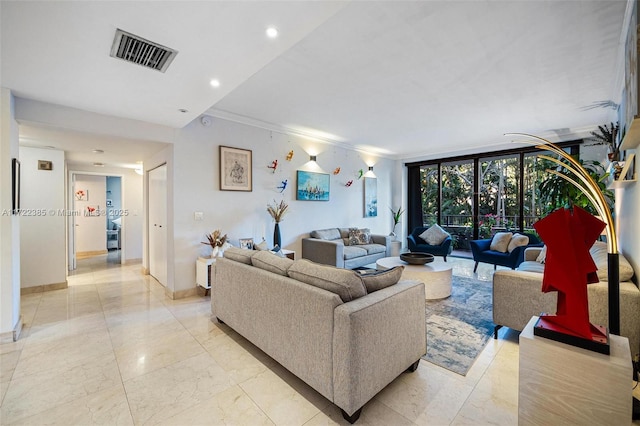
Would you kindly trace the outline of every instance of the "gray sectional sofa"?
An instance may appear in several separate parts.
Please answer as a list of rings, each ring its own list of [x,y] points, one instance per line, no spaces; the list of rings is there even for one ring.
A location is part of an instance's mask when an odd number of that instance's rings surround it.
[[[310,237],[302,239],[302,257],[318,263],[330,265],[342,268],[351,269],[374,263],[378,259],[390,256],[392,236],[371,234],[369,244],[351,244],[349,237],[349,228],[328,228],[330,229],[315,230],[310,233]]]
[[[348,421],[353,422],[358,418],[362,406],[399,375],[408,369],[414,371],[420,359],[426,352],[425,285],[418,281],[400,281],[374,292],[357,272],[318,264],[302,259],[294,261],[279,257],[267,251],[228,249],[212,269],[212,315],[243,336],[340,408]],[[395,280],[400,278],[403,269],[387,272],[396,275]],[[385,279],[385,275],[379,275],[374,285],[378,286]]]
[[[515,271],[501,270],[495,272],[493,278],[493,321],[496,326],[496,339],[498,327],[505,326],[520,331],[525,327],[532,316],[536,316],[543,312],[552,314],[556,312],[557,292],[541,293],[544,264],[536,261],[542,248],[526,248],[524,255],[524,261]],[[620,254],[620,334],[628,338],[632,356],[640,351],[640,291],[637,285],[631,281],[634,274],[633,268],[624,257]],[[594,324],[607,326],[608,319],[607,245],[597,241],[589,251],[598,268],[599,282],[587,285],[588,293],[590,321]]]

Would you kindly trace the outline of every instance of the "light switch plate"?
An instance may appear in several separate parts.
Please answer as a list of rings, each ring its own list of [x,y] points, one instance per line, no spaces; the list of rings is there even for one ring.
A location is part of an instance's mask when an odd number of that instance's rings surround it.
[[[204,217],[204,213],[202,212],[194,212],[194,220],[197,221],[202,221]]]

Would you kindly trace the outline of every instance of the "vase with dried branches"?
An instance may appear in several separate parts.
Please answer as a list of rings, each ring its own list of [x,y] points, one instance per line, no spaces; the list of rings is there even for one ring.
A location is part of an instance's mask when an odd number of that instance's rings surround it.
[[[274,246],[278,246],[281,247],[281,236],[279,226],[280,221],[282,221],[283,216],[287,213],[289,205],[283,200],[278,203],[274,200],[273,204],[267,204],[267,210],[275,222],[273,241],[274,241]]]
[[[205,235],[208,241],[200,243],[207,245],[210,245],[213,249],[211,257],[213,258],[221,256],[223,251],[227,244],[227,238],[228,240],[227,234],[222,235],[221,230],[217,229],[210,234]]]

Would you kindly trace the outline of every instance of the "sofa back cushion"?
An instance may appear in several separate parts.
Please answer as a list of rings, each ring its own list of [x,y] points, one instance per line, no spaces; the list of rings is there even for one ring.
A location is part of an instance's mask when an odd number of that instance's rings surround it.
[[[608,281],[608,248],[606,243],[598,241],[596,241],[589,251],[598,269],[597,272],[598,279],[601,281]],[[633,268],[626,258],[621,254],[619,254],[619,281],[621,282],[630,281],[634,274]]]
[[[360,229],[356,228],[349,228],[349,245],[362,245],[370,243],[371,233],[369,229],[367,228]]]
[[[315,230],[310,233],[310,237],[325,240],[335,240],[341,238],[340,231],[336,228],[331,228],[329,229]]]
[[[299,281],[330,291],[339,295],[343,302],[348,302],[368,294],[367,293],[361,278],[357,272],[350,270],[337,268],[332,266],[318,264],[305,259],[301,259],[293,262],[287,271],[288,276]]]
[[[434,224],[419,235],[419,237],[429,245],[439,245],[443,243],[446,238],[451,235],[447,232],[437,224]]]
[[[294,262],[294,261],[288,258],[279,256],[270,250],[260,251],[254,254],[251,258],[252,265],[258,268],[266,270],[283,276],[287,276],[287,271]]]
[[[497,232],[493,237],[490,246],[490,250],[505,253],[508,251],[509,244],[511,239],[513,235],[511,232]]]
[[[368,293],[370,293],[388,287],[397,283],[401,278],[404,266],[397,266],[387,270],[378,271],[371,273],[362,275],[362,280]]]
[[[524,246],[528,245],[529,241],[529,237],[525,235],[522,235],[518,233],[515,233],[511,238],[508,244],[508,245],[507,249],[510,254],[515,248],[522,246]]]
[[[230,247],[225,250],[223,257],[239,262],[249,265],[252,265],[251,259],[254,254],[259,252],[253,250],[236,248],[237,247]]]

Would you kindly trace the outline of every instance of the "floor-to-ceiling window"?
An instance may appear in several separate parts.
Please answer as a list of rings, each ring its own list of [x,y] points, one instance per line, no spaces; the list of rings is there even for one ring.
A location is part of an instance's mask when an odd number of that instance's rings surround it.
[[[513,150],[472,155],[407,164],[409,180],[409,230],[417,226],[429,226],[437,222],[453,236],[454,249],[461,252],[469,251],[469,240],[490,237],[499,230],[531,231],[533,223],[543,216],[543,208],[540,204],[539,183],[548,165],[536,156],[543,151],[531,147]],[[582,140],[559,144],[576,155]]]
[[[474,188],[474,162],[469,160],[461,160],[442,163],[442,198],[440,206],[441,216],[441,221],[440,225],[452,235],[454,249],[468,250],[469,246],[468,242],[472,237],[473,226]]]
[[[437,165],[429,165],[420,167],[420,197],[422,209],[422,224],[431,224],[439,222],[439,199],[440,195],[439,174],[439,169]]]
[[[520,218],[519,214],[520,200],[519,196],[520,182],[520,165],[519,156],[515,155],[496,157],[484,157],[479,160],[478,216],[478,238],[489,238],[496,230],[517,229]]]

